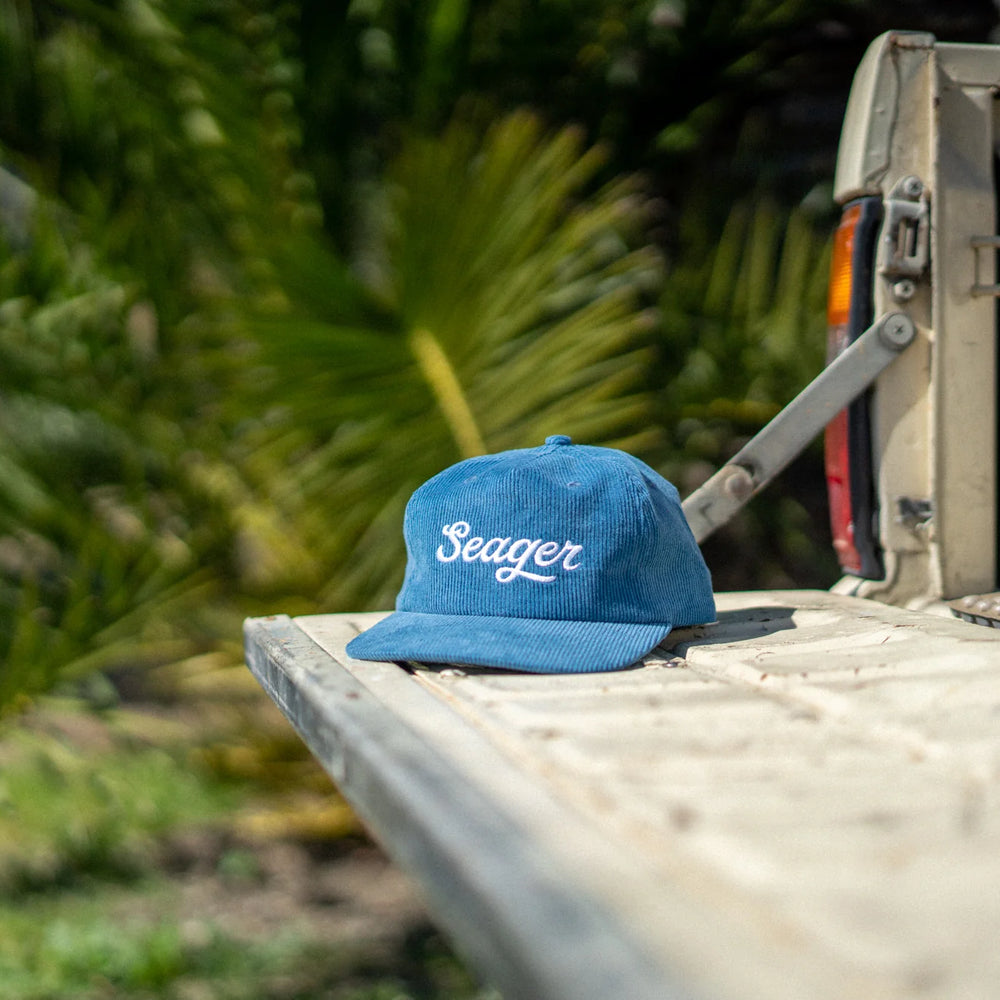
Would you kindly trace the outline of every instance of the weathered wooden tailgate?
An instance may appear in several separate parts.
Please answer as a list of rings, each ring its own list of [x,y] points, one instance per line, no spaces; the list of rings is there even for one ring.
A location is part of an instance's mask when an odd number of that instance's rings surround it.
[[[372,663],[349,658],[343,646],[378,615],[279,616],[246,622],[248,664],[391,856],[419,880],[431,911],[506,1000],[662,1000],[675,997],[720,1000],[996,996],[1000,985],[1000,631],[819,591],[718,594],[719,624],[677,634],[639,668],[616,673],[544,676],[486,670]]]

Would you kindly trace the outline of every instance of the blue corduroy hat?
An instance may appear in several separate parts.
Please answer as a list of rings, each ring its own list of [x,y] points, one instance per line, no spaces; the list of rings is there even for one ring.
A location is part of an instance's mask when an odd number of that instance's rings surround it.
[[[448,662],[547,673],[604,671],[628,667],[658,645],[672,628],[714,621],[715,609],[709,572],[684,516],[676,489],[646,464],[620,450],[572,444],[566,435],[549,436],[543,446],[471,458],[442,471],[416,490],[408,503],[403,526],[409,561],[394,612],[348,643],[347,652],[358,659]]]

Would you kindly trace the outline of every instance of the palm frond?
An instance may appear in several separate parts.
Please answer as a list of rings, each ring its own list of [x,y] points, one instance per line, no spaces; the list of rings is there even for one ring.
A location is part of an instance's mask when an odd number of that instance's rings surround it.
[[[735,204],[716,246],[699,258],[692,254],[669,275],[661,302],[664,321],[664,348],[678,371],[661,396],[667,421],[675,428],[675,443],[686,457],[721,462],[730,443],[760,427],[822,369],[825,346],[825,292],[828,268],[829,238],[825,228],[817,226],[802,208],[782,213],[768,200],[745,202]]]
[[[455,123],[438,138],[413,137],[389,172],[390,213],[370,238],[382,244],[373,254],[385,262],[383,286],[371,291],[387,308],[381,320],[371,327],[336,325],[327,316],[277,317],[261,326],[290,423],[308,421],[316,442],[292,469],[278,502],[315,537],[330,579],[323,592],[326,606],[386,605],[397,588],[405,561],[401,536],[402,509],[418,484],[458,459],[486,451],[538,445],[548,433],[567,433],[592,443],[648,445],[656,435],[643,382],[649,360],[650,306],[663,271],[657,252],[636,245],[644,223],[644,200],[633,181],[590,193],[601,159],[572,128],[548,135],[534,116],[519,112],[499,121],[484,135]]]
[[[689,248],[667,279],[662,302],[665,359],[677,371],[661,392],[662,418],[674,431],[662,465],[684,493],[695,487],[730,457],[823,367],[825,346],[825,295],[829,263],[829,232],[801,207],[785,212],[763,199],[734,204],[716,247],[699,244],[700,254]],[[836,578],[836,565],[828,542],[821,454],[815,446],[703,547],[718,588],[801,586],[805,580],[821,586]]]

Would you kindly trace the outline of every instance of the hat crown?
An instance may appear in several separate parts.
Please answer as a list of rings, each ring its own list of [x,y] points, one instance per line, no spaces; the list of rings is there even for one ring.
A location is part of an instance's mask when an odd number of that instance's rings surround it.
[[[685,520],[675,488],[640,460],[615,449],[571,444],[568,437],[555,435],[544,446],[470,458],[443,471],[417,489],[408,505],[403,526],[409,558],[396,610],[437,614],[598,622],[691,624],[715,618],[709,573]]]

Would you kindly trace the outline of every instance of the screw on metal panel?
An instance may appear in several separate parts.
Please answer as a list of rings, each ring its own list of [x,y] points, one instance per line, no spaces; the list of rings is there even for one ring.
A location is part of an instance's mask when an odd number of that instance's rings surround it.
[[[725,492],[736,500],[741,502],[749,498],[753,494],[754,486],[753,478],[748,470],[740,466],[733,466],[724,484]]]
[[[917,176],[910,175],[903,178],[899,185],[899,189],[903,195],[912,199],[918,199],[923,191],[923,183]]]
[[[913,298],[916,291],[916,283],[911,279],[905,278],[893,283],[891,287],[891,294],[896,302],[906,302]]]
[[[879,329],[879,337],[883,344],[891,350],[900,351],[911,343],[915,335],[915,328],[911,319],[903,313],[893,313],[886,317]]]

